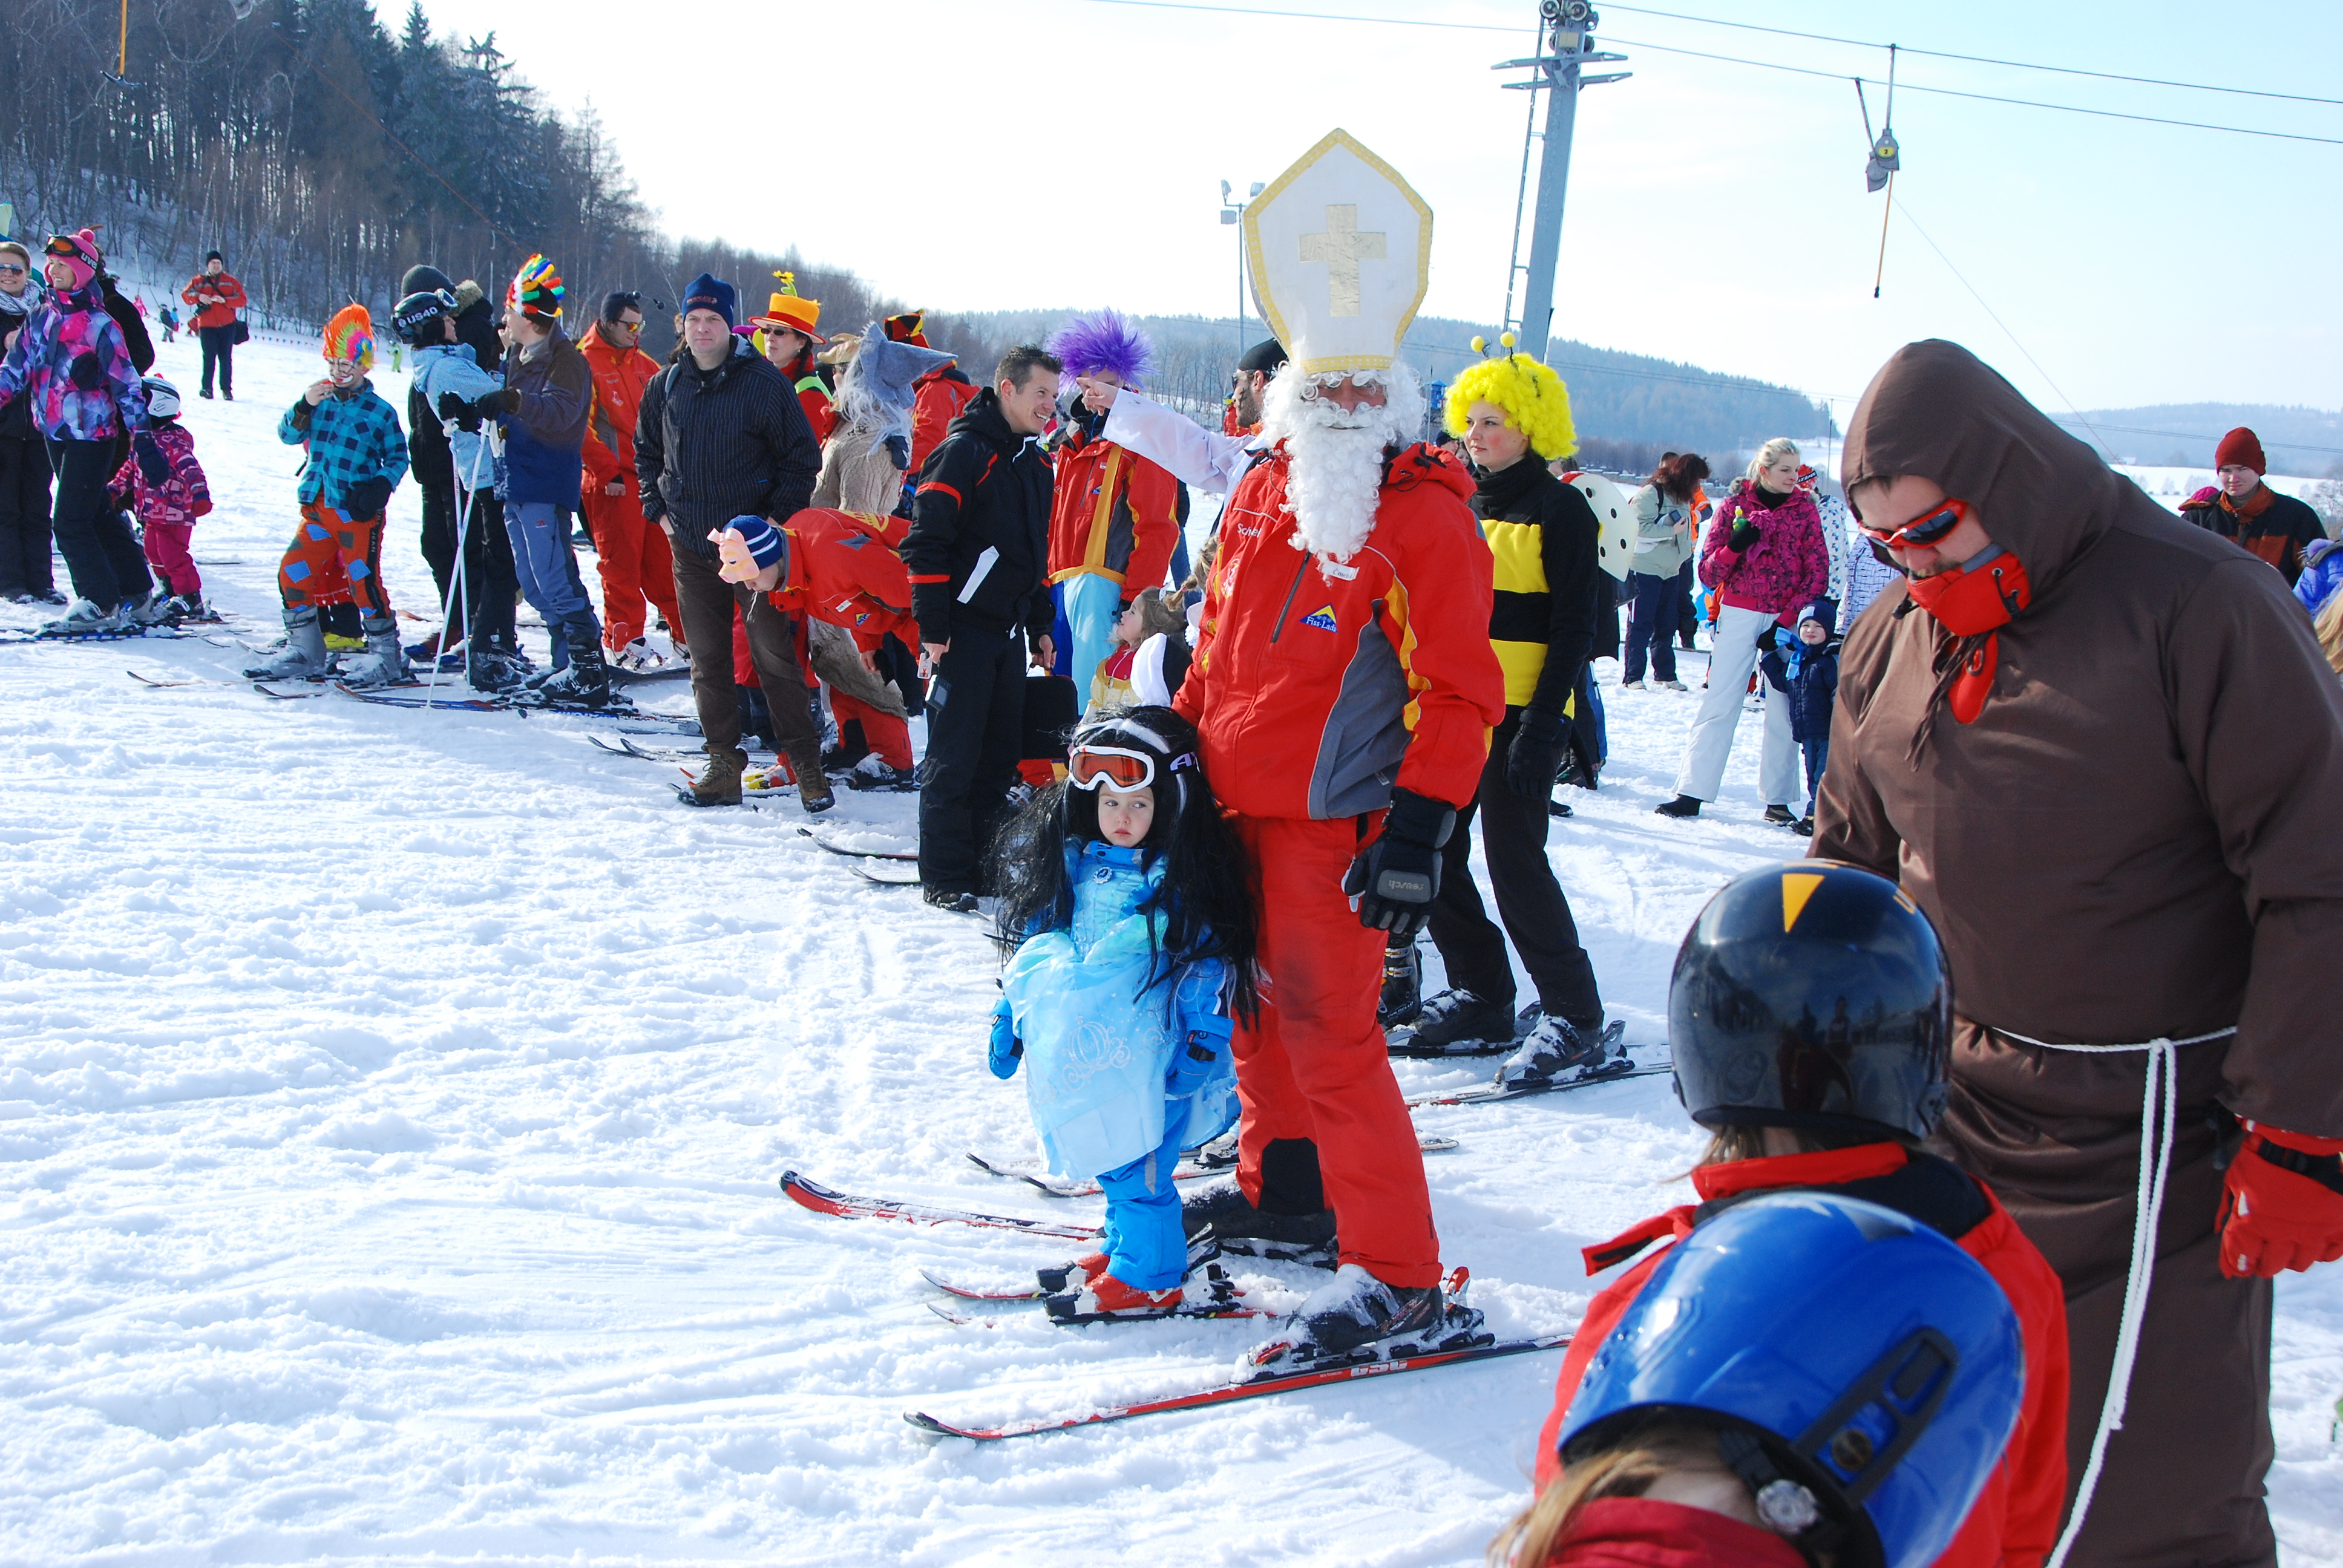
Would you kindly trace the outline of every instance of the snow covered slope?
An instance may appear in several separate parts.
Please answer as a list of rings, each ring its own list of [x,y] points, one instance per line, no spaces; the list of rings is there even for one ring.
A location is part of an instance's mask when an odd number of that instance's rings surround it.
[[[269,703],[238,683],[150,691],[122,671],[233,679],[240,651],[183,641],[0,650],[0,1563],[155,1564],[361,1561],[1468,1564],[1518,1503],[1559,1358],[1551,1354],[979,1450],[920,1438],[900,1416],[1002,1417],[1182,1386],[1224,1370],[1259,1331],[1242,1322],[1053,1331],[1008,1308],[1006,1327],[953,1329],[932,1317],[918,1267],[1005,1278],[1066,1244],[810,1216],[776,1191],[785,1166],[842,1188],[1061,1219],[1096,1213],[967,1168],[962,1151],[1030,1152],[1022,1085],[995,1083],[981,1064],[994,968],[975,925],[865,881],[800,836],[793,800],[735,813],[679,809],[669,769],[592,749],[586,720],[396,711],[337,698]],[[1660,1078],[1516,1105],[1423,1111],[1418,1125],[1462,1144],[1426,1161],[1445,1249],[1502,1332],[1568,1328],[1589,1296],[1577,1249],[1674,1201],[1699,1144]],[[1693,911],[1730,874],[1805,847],[1756,821],[1754,728],[1737,749],[1724,806],[1687,825],[1649,814],[1667,791],[1697,692],[1615,695],[1613,769],[1553,850],[1631,1043],[1657,1051],[1668,964]],[[195,534],[208,588],[255,641],[275,625],[274,560],[291,528],[293,453],[272,436],[280,409],[317,370],[314,350],[257,345],[238,355],[240,402],[196,400],[194,347],[165,347],[221,507]],[[2343,1466],[2326,1432],[2343,1373],[2343,1270],[2278,1285],[2276,1508],[2288,1564],[2343,1563]],[[872,845],[912,842],[911,801],[846,795],[821,830]],[[399,491],[385,576],[402,608],[428,598],[413,487]],[[1490,1069],[1403,1064],[1406,1089],[1469,1082]],[[1265,1293],[1308,1283],[1274,1267],[1241,1270]]]

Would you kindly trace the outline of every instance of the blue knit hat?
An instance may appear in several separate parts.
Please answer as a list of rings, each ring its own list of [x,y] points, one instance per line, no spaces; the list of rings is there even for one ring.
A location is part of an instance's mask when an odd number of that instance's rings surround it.
[[[758,515],[744,515],[734,518],[729,527],[739,533],[760,569],[782,564],[786,558],[786,547],[783,538],[768,518]]]
[[[690,285],[682,299],[680,308],[687,315],[697,309],[711,310],[720,315],[729,328],[737,325],[737,293],[733,286],[707,273],[701,273]]]

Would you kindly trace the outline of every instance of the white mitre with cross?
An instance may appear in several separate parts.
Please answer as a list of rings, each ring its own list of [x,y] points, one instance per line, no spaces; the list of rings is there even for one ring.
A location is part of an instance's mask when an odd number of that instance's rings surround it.
[[[1427,289],[1433,216],[1431,208],[1394,169],[1339,127],[1323,138],[1243,209],[1244,234],[1255,298],[1264,317],[1302,375],[1388,369]]]

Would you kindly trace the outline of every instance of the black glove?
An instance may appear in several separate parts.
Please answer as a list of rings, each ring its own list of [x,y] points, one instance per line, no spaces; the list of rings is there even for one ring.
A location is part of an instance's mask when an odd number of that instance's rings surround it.
[[[1381,835],[1354,859],[1343,881],[1343,891],[1354,898],[1362,926],[1412,938],[1427,923],[1441,882],[1441,849],[1454,827],[1455,811],[1446,804],[1397,789]]]
[[[1726,548],[1737,554],[1745,553],[1760,536],[1760,528],[1744,515],[1737,515],[1727,539]]]
[[[1534,709],[1524,709],[1507,756],[1507,778],[1510,788],[1519,796],[1533,799],[1549,796],[1561,771],[1566,748],[1562,717]]]
[[[76,387],[85,392],[96,391],[105,384],[105,369],[103,362],[95,352],[85,350],[73,357],[69,368],[70,379]]]
[[[437,417],[443,421],[453,421],[459,428],[468,432],[476,432],[480,428],[481,420],[471,401],[464,398],[458,393],[450,390],[441,393],[437,407]]]
[[[894,467],[900,471],[908,471],[910,460],[910,446],[908,437],[900,433],[888,435],[882,443]]]
[[[141,433],[133,438],[133,451],[140,474],[149,487],[159,488],[170,481],[171,472],[169,464],[152,434]]]
[[[520,406],[519,394],[510,388],[497,388],[479,395],[474,405],[482,418],[497,418],[506,414],[518,412]]]
[[[344,491],[342,510],[352,521],[365,521],[382,516],[386,509],[392,487],[388,479],[378,477],[356,482]]]

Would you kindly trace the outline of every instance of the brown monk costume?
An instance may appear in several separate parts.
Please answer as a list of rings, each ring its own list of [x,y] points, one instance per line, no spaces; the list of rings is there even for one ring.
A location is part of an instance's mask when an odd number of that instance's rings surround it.
[[[1961,663],[1984,639],[1956,638],[1892,584],[1849,632],[1813,850],[1898,879],[1943,933],[1959,1005],[1950,1110],[1939,1134],[1950,1155],[1989,1183],[2065,1282],[2072,1354],[2069,1489],[2082,1479],[2107,1392],[2133,1245],[2149,1055],[2139,1050],[2093,1055],[2021,1043],[2122,1045],[2233,1031],[2177,1049],[2173,1149],[2127,1412],[2112,1438],[2070,1564],[2268,1564],[2277,1559],[2262,1485],[2274,1452],[2268,1422],[2271,1283],[2222,1276],[2217,1222],[2235,1115],[2324,1139],[2343,1136],[2343,1036],[2328,988],[2343,937],[2343,840],[2330,817],[2343,792],[2343,692],[2278,573],[2164,510],[1960,347],[1934,340],[1901,349],[1874,379],[1851,419],[1843,470],[1851,494],[1867,480],[1917,475],[1971,505],[1986,535],[2023,563],[2032,601],[1997,631],[1991,672],[1956,705]]]

